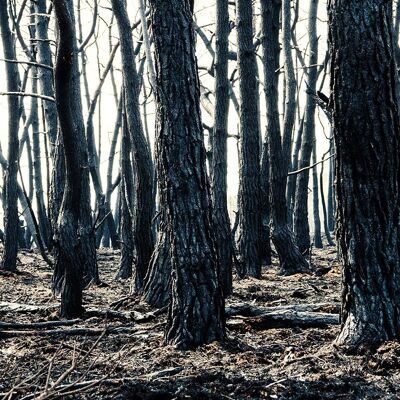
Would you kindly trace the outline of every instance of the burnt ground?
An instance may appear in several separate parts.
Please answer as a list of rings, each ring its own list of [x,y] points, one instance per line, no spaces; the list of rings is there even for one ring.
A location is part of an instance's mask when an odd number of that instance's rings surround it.
[[[101,277],[104,283],[102,287],[92,286],[85,291],[84,299],[86,308],[117,310],[120,314],[106,316],[92,312],[72,326],[32,329],[18,325],[18,329],[0,329],[0,397],[26,399],[70,398],[79,399],[314,399],[400,399],[400,343],[388,343],[364,356],[349,356],[338,351],[331,345],[338,332],[338,325],[322,328],[299,328],[261,329],[248,325],[245,318],[228,318],[228,338],[224,344],[212,343],[194,351],[182,352],[163,344],[163,329],[166,314],[150,315],[151,309],[136,296],[112,305],[129,293],[129,282],[114,281],[118,260],[118,252],[99,251],[99,262]],[[312,262],[323,273],[328,266],[331,270],[321,276],[313,275],[277,276],[277,266],[264,269],[262,280],[235,280],[235,293],[228,301],[228,305],[247,303],[260,307],[296,304],[333,303],[340,301],[340,272],[334,249],[314,252]],[[57,299],[50,294],[51,271],[36,253],[22,253],[20,257],[20,273],[16,275],[0,275],[0,321],[14,323],[57,321]],[[4,309],[5,302],[37,305],[41,306],[38,310]],[[97,333],[68,336],[53,331],[76,329],[98,329]],[[54,332],[50,335],[40,333],[49,329]],[[109,332],[114,327],[122,328],[117,332]]]

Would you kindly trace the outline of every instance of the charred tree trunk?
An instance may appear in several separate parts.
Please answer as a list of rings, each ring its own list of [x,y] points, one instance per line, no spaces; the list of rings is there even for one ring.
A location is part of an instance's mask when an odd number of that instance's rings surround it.
[[[269,146],[271,178],[272,222],[273,229],[272,234],[272,239],[280,259],[280,272],[287,275],[303,271],[308,269],[308,264],[295,245],[292,234],[288,227],[287,220],[287,208],[286,195],[287,177],[289,166],[288,148],[287,137],[289,130],[287,118],[291,116],[285,118],[286,130],[282,141],[280,126],[278,104],[279,57],[280,53],[279,32],[279,20],[282,2],[278,0],[271,1],[263,0],[261,3],[263,32],[262,37],[265,90],[265,94],[267,109],[267,135]],[[291,104],[286,106],[286,113],[290,113]],[[293,93],[287,93],[287,96],[293,96]],[[288,24],[290,25],[290,18]]]
[[[297,244],[302,254],[308,254],[310,247],[310,234],[308,214],[308,196],[309,174],[309,169],[305,169],[297,178],[297,183],[294,216],[294,230]],[[311,0],[309,9],[308,26],[310,54],[308,62],[309,67],[307,75],[308,81],[308,87],[310,91],[315,92],[318,78],[318,71],[316,66],[318,61],[318,48],[317,25],[318,0]],[[316,102],[314,96],[307,96],[305,113],[304,128],[302,137],[301,154],[299,165],[299,169],[305,168],[310,165],[313,145],[315,138],[315,120]]]
[[[237,0],[237,7],[238,69],[239,79],[240,107],[240,138],[241,142],[239,155],[240,171],[240,178],[238,199],[240,232],[238,247],[242,276],[261,277],[261,259],[260,255],[261,229],[261,202],[260,179],[260,141],[259,98],[256,56],[253,40],[253,9],[252,2],[247,0]]]
[[[154,244],[152,232],[152,220],[155,208],[153,186],[153,165],[149,145],[145,137],[140,114],[139,97],[139,78],[136,70],[132,38],[129,19],[124,2],[117,0],[112,0],[112,5],[118,26],[120,37],[126,113],[133,151],[133,158],[136,190],[135,207],[133,218],[134,234],[134,239],[136,254],[135,279],[134,288],[137,293],[143,292],[144,279],[148,270],[150,261],[154,248]]]
[[[231,235],[230,221],[228,212],[227,201],[227,149],[228,127],[229,101],[228,59],[229,51],[229,9],[228,0],[218,0],[216,4],[216,48],[215,71],[215,111],[214,130],[212,137],[211,186],[213,210],[213,222],[215,229],[216,242],[218,258],[220,279],[224,290],[224,295],[229,295],[232,291],[232,261],[233,239]]]
[[[19,101],[18,96],[8,96],[8,151],[7,156],[8,162],[4,182],[4,225],[5,229],[4,234],[4,251],[1,264],[1,268],[15,273],[16,268],[18,245],[18,229],[19,225],[18,210],[18,186],[17,177],[19,165],[19,140],[18,136],[20,112]],[[7,7],[8,1],[0,1],[0,29],[1,33],[4,57],[6,59],[15,60],[16,58],[14,38],[9,25],[9,19]],[[10,92],[19,92],[19,75],[17,63],[6,63],[6,72],[7,90]]]
[[[338,239],[343,259],[342,326],[336,344],[348,350],[357,351],[378,343],[400,337],[400,295],[399,213],[400,207],[399,189],[400,179],[400,125],[397,92],[397,75],[390,2],[383,0],[364,0],[361,8],[358,0],[330,0],[329,5],[329,20],[332,70],[331,81],[334,131],[337,153],[337,165]]]
[[[156,148],[160,201],[166,224],[165,229],[171,245],[169,254],[172,268],[170,301],[165,338],[166,342],[182,349],[186,349],[224,338],[224,303],[221,289],[217,277],[217,258],[213,236],[212,227],[209,186],[206,169],[206,154],[203,135],[200,108],[200,89],[195,52],[195,39],[193,27],[192,14],[187,0],[150,0],[152,26],[155,49],[156,79],[157,133]]]
[[[58,50],[55,73],[56,101],[65,154],[66,176],[66,184],[55,237],[55,280],[62,278],[61,299],[61,316],[67,318],[79,317],[83,311],[82,302],[83,272],[84,260],[82,252],[86,250],[82,245],[80,236],[82,219],[83,171],[80,154],[77,150],[81,144],[79,126],[74,119],[71,103],[75,101],[72,83],[75,58],[77,57],[74,39],[73,19],[70,13],[66,0],[53,0],[59,32]]]

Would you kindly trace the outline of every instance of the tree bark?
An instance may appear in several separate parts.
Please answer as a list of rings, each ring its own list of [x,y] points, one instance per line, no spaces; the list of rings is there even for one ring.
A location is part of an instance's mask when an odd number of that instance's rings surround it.
[[[155,50],[156,80],[157,138],[156,142],[157,170],[161,206],[166,218],[166,233],[171,243],[170,256],[172,270],[171,279],[171,292],[165,338],[166,342],[182,349],[192,348],[216,340],[224,339],[224,303],[221,289],[217,277],[217,259],[212,229],[209,185],[206,170],[206,154],[201,122],[199,81],[195,53],[195,39],[193,27],[192,13],[187,0],[150,0],[151,18]]]
[[[253,9],[252,2],[245,0],[237,0],[237,30],[238,52],[238,67],[240,102],[240,138],[241,142],[239,154],[240,178],[238,199],[240,232],[238,246],[241,275],[261,278],[261,259],[260,255],[261,233],[261,202],[260,179],[260,132],[259,109],[259,92],[258,88],[256,54],[253,42]]]
[[[8,271],[15,272],[17,268],[18,234],[19,221],[18,214],[18,188],[17,177],[19,165],[19,140],[18,136],[20,112],[19,101],[18,96],[8,96],[8,151],[7,156],[8,162],[4,182],[4,225],[5,229],[4,234],[4,251],[1,264],[1,268]],[[3,51],[5,59],[15,60],[16,58],[14,38],[9,25],[9,19],[7,7],[8,1],[0,1],[0,28],[2,39]],[[6,72],[7,90],[10,92],[19,92],[19,78],[18,65],[13,63],[6,63]]]
[[[397,75],[391,13],[392,3],[384,0],[365,0],[361,6],[358,0],[330,0],[328,4],[329,10],[329,32],[331,51],[331,83],[335,141],[337,152],[337,190],[338,218],[337,222],[338,240],[343,259],[342,325],[335,344],[349,351],[360,351],[387,340],[398,339],[400,335],[400,295],[399,213],[400,207],[399,189],[400,179],[400,125],[397,92]]]

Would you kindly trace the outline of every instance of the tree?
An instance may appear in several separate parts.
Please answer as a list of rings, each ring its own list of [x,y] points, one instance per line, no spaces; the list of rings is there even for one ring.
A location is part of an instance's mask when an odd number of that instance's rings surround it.
[[[280,273],[287,275],[308,270],[308,264],[294,243],[292,232],[288,229],[287,216],[287,206],[286,197],[287,177],[289,166],[291,134],[292,129],[288,125],[293,126],[292,118],[289,114],[293,105],[289,104],[286,107],[283,134],[281,138],[278,103],[279,59],[280,54],[279,31],[279,17],[281,12],[282,4],[280,0],[269,1],[261,0],[262,20],[262,34],[264,77],[265,83],[264,87],[267,110],[267,129],[266,134],[270,159],[271,181],[270,187],[272,204],[272,239],[280,259]],[[286,83],[291,82],[291,69],[286,66]],[[295,94],[288,87],[287,99],[289,103],[289,97],[293,99]],[[290,20],[286,16],[282,19],[289,25],[282,29],[290,28]],[[289,31],[283,35],[285,41],[290,40]],[[291,51],[289,42],[284,45],[285,51]],[[286,5],[291,5],[289,0]]]
[[[297,179],[294,216],[294,230],[298,247],[302,254],[307,254],[310,249],[310,233],[308,215],[308,196],[309,174],[309,169],[305,169]],[[310,53],[308,62],[309,66],[307,74],[308,82],[308,88],[312,93],[316,93],[316,88],[318,76],[317,64],[318,60],[317,14],[318,8],[318,0],[310,0],[308,23],[308,28],[310,44]],[[299,169],[307,168],[310,164],[314,139],[315,141],[315,120],[316,102],[314,96],[307,96],[305,113],[304,126],[301,145],[301,155],[299,163]]]
[[[19,225],[18,210],[18,186],[17,177],[19,165],[19,140],[18,136],[20,113],[19,100],[17,96],[8,96],[8,148],[7,159],[8,163],[5,175],[4,196],[4,223],[5,227],[4,236],[4,251],[1,264],[1,268],[12,272],[16,272],[16,268],[18,245],[18,229]],[[9,25],[8,6],[8,2],[4,0],[0,2],[0,28],[2,39],[4,58],[8,60],[16,60],[15,45],[14,38]],[[18,92],[20,87],[18,67],[17,64],[8,62],[6,65],[6,72],[7,88],[8,92]]]
[[[73,118],[74,128],[80,145],[74,148],[79,154],[80,176],[82,180],[81,185],[81,206],[79,226],[80,228],[79,237],[79,241],[81,249],[81,255],[83,263],[83,285],[87,285],[91,283],[98,283],[99,281],[95,241],[95,230],[93,226],[93,222],[91,204],[90,181],[88,159],[88,152],[82,108],[80,77],[78,58],[74,56],[72,59],[72,71],[70,87],[72,94],[70,98],[70,105]],[[78,53],[78,49],[76,37],[74,10],[74,0],[65,0],[71,20],[72,31],[73,37],[74,53]],[[59,292],[63,279],[63,271],[56,268],[54,278],[54,289]],[[60,153],[61,149],[57,149],[57,156],[63,159],[62,153]],[[55,173],[61,172],[60,168],[57,164]],[[56,178],[62,178],[62,176],[57,175]],[[55,182],[59,186],[62,182]],[[61,162],[60,159],[55,162]]]
[[[232,261],[233,239],[231,234],[231,230],[227,204],[227,148],[228,126],[229,104],[229,92],[230,90],[228,76],[229,34],[230,30],[229,23],[229,7],[228,0],[217,0],[216,5],[216,37],[215,80],[215,113],[214,130],[212,136],[211,184],[211,188],[213,208],[213,222],[215,229],[220,275],[225,295],[229,295],[232,291]]]
[[[74,119],[72,108],[73,96],[74,94],[72,84],[74,64],[74,60],[77,56],[74,43],[75,37],[73,26],[73,20],[66,0],[53,0],[54,8],[59,31],[58,49],[55,72],[55,91],[57,107],[65,157],[66,175],[66,184],[57,227],[55,245],[55,253],[56,265],[55,280],[62,276],[61,316],[68,318],[80,316],[83,311],[82,304],[83,272],[84,260],[82,252],[86,249],[82,246],[80,235],[82,220],[82,213],[83,179],[81,153],[77,150],[81,144],[79,126]]]
[[[166,342],[182,349],[193,347],[212,341],[224,339],[224,309],[222,291],[217,278],[217,259],[212,229],[209,185],[206,170],[206,153],[204,145],[200,109],[200,94],[195,52],[195,40],[191,8],[188,0],[150,0],[150,4],[155,53],[156,79],[157,134],[156,143],[157,174],[159,182],[160,203],[165,216],[165,229],[171,244],[169,251],[172,271],[171,278],[170,300],[165,338]]]
[[[400,208],[399,188],[400,180],[400,125],[397,92],[397,75],[393,34],[391,3],[384,0],[365,0],[361,6],[358,0],[329,0],[329,31],[331,51],[331,83],[335,141],[337,152],[337,169],[338,239],[343,259],[342,326],[336,344],[353,351],[388,340],[400,338],[400,296],[399,212]]]
[[[260,132],[259,109],[259,98],[257,74],[257,66],[255,48],[253,42],[253,9],[252,2],[247,0],[237,0],[237,7],[238,74],[239,78],[240,108],[240,150],[239,154],[240,170],[240,178],[238,199],[240,231],[240,237],[238,245],[241,267],[243,276],[261,277],[261,259],[260,255],[261,235],[261,202],[260,179]]]
[[[132,222],[134,227],[134,239],[136,254],[135,283],[135,290],[139,293],[143,292],[144,280],[148,270],[150,261],[154,248],[154,242],[152,232],[152,219],[154,215],[155,201],[153,186],[153,166],[149,144],[145,137],[140,113],[139,100],[139,79],[135,64],[133,48],[133,43],[129,19],[124,2],[119,0],[112,0],[113,11],[116,18],[120,36],[123,78],[123,87],[125,98],[125,106],[128,128],[130,132],[135,176],[135,185],[136,191],[135,208]]]

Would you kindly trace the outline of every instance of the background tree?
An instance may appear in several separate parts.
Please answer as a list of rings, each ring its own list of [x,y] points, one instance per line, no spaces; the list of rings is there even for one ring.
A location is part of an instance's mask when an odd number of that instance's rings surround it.
[[[237,16],[236,23],[237,29],[239,89],[240,97],[240,145],[239,152],[240,174],[238,201],[240,232],[238,248],[241,266],[241,275],[261,278],[261,259],[260,255],[261,235],[261,203],[260,180],[260,136],[259,103],[256,54],[253,42],[253,9],[252,2],[245,0],[237,0]]]
[[[229,34],[230,30],[229,21],[229,4],[228,0],[217,0],[216,5],[216,24],[215,79],[215,111],[214,130],[212,136],[211,186],[213,210],[213,221],[215,229],[216,242],[218,257],[219,269],[225,295],[229,295],[232,291],[232,273],[233,245],[227,201],[227,143],[228,131],[229,99],[228,61],[229,51]]]

